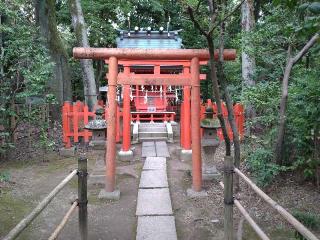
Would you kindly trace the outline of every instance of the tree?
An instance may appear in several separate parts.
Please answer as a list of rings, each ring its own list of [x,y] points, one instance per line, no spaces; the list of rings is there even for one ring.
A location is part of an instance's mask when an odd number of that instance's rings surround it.
[[[255,85],[254,75],[255,69],[255,57],[249,52],[252,48],[252,44],[248,41],[246,36],[250,33],[254,26],[254,9],[253,0],[245,0],[242,5],[241,10],[241,23],[243,35],[242,40],[242,54],[241,52],[242,60],[242,70],[243,88],[249,88]],[[255,110],[252,104],[248,103],[245,110],[246,112],[246,118],[253,120],[255,116]],[[247,133],[250,133],[250,128],[248,126]]]
[[[194,24],[195,28],[199,30],[202,35],[206,38],[209,50],[210,57],[209,64],[214,96],[216,101],[218,112],[217,116],[218,116],[221,125],[226,147],[226,155],[229,156],[231,155],[231,145],[226,126],[222,112],[221,93],[220,95],[219,84],[220,81],[220,86],[224,94],[228,112],[228,120],[233,132],[234,154],[235,157],[234,162],[236,167],[239,167],[240,163],[240,144],[238,132],[235,122],[234,118],[232,101],[229,92],[224,71],[223,57],[222,53],[224,48],[224,25],[226,20],[235,13],[236,10],[240,8],[243,1],[231,10],[228,12],[226,12],[227,5],[225,3],[219,6],[214,1],[210,0],[209,3],[209,19],[210,24],[208,27],[209,30],[205,31],[198,21],[195,17],[194,13],[194,9],[190,6],[188,6],[188,11],[191,19]],[[220,41],[219,52],[219,58],[216,64],[214,58],[214,44],[213,33],[216,28],[220,28],[219,37]],[[239,190],[239,181],[237,176],[235,180],[236,186],[236,190]],[[218,8],[223,9],[218,16]],[[200,6],[200,2],[199,0],[197,7],[198,9]]]
[[[283,154],[283,142],[285,130],[286,118],[285,114],[286,114],[287,103],[288,93],[288,84],[292,68],[309,50],[319,39],[319,33],[316,33],[294,57],[292,57],[292,47],[293,46],[289,45],[287,62],[282,83],[282,93],[280,105],[280,109],[279,124],[277,138],[275,145],[274,152],[274,157],[275,161],[279,164],[282,164]]]
[[[85,102],[86,102],[90,110],[92,110],[97,101],[97,92],[93,66],[91,59],[81,59],[80,61],[82,72],[83,83],[84,89]],[[77,45],[83,47],[90,47],[87,35],[87,29],[85,23],[81,6],[80,0],[69,0],[69,6],[71,14],[72,22],[76,37],[77,41]]]
[[[53,75],[51,80],[48,84],[54,95],[55,95],[56,99],[60,105],[65,101],[71,101],[71,85],[70,70],[68,64],[68,56],[65,45],[60,36],[59,32],[57,28],[56,13],[56,6],[54,0],[35,0],[35,12],[36,22],[39,26],[41,35],[47,42],[47,46],[49,50],[52,61],[55,63],[53,71]],[[59,118],[59,109],[54,110],[55,118]]]
[[[2,39],[1,46],[1,63],[0,86],[0,155],[10,152],[7,150],[14,146],[14,134],[19,123],[30,121],[37,123],[36,119],[37,113],[28,111],[24,106],[18,112],[15,106],[17,104],[25,104],[28,99],[35,96],[41,97],[45,102],[50,95],[46,87],[50,78],[52,77],[52,70],[53,64],[50,60],[50,57],[43,40],[39,35],[36,25],[32,16],[33,12],[30,9],[30,1],[22,5],[20,1],[14,0],[0,2],[1,22],[1,35]]]

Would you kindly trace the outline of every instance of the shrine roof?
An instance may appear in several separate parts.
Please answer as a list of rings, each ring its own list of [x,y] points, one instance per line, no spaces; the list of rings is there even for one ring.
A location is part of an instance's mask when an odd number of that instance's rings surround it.
[[[180,30],[174,31],[168,31],[170,32],[165,31],[159,32],[161,31],[134,31],[118,30],[119,36],[116,40],[117,44],[117,48],[133,48],[156,49],[180,49],[182,44],[182,39],[178,34]]]

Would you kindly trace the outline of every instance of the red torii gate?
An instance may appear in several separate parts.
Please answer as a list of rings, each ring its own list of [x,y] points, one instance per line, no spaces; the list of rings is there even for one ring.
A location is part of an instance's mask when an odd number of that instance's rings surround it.
[[[124,135],[123,138],[123,151],[129,150],[130,144],[130,101],[129,97],[130,85],[173,85],[184,86],[184,96],[187,101],[190,97],[190,87],[191,89],[191,107],[186,104],[185,111],[186,116],[192,116],[184,119],[186,126],[191,126],[191,138],[190,140],[192,152],[192,189],[197,192],[202,191],[202,179],[200,121],[200,62],[208,61],[209,57],[209,50],[199,49],[137,49],[115,48],[73,48],[73,54],[74,58],[81,59],[100,59],[104,60],[109,64],[108,83],[108,103],[107,136],[106,173],[106,183],[105,188],[106,192],[115,192],[116,130],[116,87],[118,83],[124,85],[123,120]],[[160,74],[159,68],[155,67],[155,73],[150,75],[146,74],[141,75],[137,74],[131,74],[126,67],[123,73],[118,73],[118,62],[123,62],[128,60],[134,61],[141,60],[144,62],[148,60],[151,62],[156,60],[175,61],[184,66],[183,62],[190,62],[189,68],[184,68],[183,73],[178,75],[172,74]],[[237,52],[233,49],[226,49],[223,53],[224,60],[234,60]],[[217,60],[219,52],[216,50],[214,55]]]

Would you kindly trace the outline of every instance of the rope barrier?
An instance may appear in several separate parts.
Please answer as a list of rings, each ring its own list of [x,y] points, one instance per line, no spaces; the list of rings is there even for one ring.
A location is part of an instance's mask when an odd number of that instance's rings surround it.
[[[77,169],[75,169],[48,194],[34,209],[28,216],[23,219],[5,236],[3,240],[11,240],[16,238],[29,224],[33,221],[35,217],[37,217],[52,200],[65,186],[77,173]]]
[[[234,168],[235,173],[237,173],[254,191],[262,198],[273,208],[286,220],[301,234],[307,239],[310,240],[320,240],[293,216],[281,206],[267,195],[246,176],[237,168]]]
[[[256,223],[251,217],[244,207],[241,204],[237,199],[234,199],[234,203],[244,217],[247,221],[248,223],[262,240],[270,240],[269,238],[263,231]],[[220,186],[224,189],[224,184],[221,182],[219,182]]]
[[[48,240],[52,240],[56,239],[66,224],[71,215],[78,205],[78,201],[74,201],[67,213],[65,215],[60,223],[48,239]]]

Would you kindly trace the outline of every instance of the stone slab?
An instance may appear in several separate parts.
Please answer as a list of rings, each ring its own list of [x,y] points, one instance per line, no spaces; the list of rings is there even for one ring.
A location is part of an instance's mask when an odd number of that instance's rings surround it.
[[[166,142],[162,141],[157,141],[156,143],[155,141],[156,151],[156,156],[159,157],[170,157],[169,151],[167,146]]]
[[[166,158],[164,157],[147,157],[144,164],[143,169],[144,170],[157,170],[159,169],[166,170]]]
[[[142,155],[140,156],[145,157],[149,157],[156,156],[156,154],[155,143],[153,142],[143,142],[142,145]]]
[[[140,188],[166,188],[168,187],[168,183],[166,171],[165,169],[160,169],[162,170],[154,170],[142,171],[141,176],[139,187]]]
[[[137,230],[136,240],[177,240],[175,221],[173,216],[141,216],[143,217],[138,217],[138,221]]]
[[[158,189],[139,189],[138,193],[137,204],[136,215],[138,216],[167,215],[171,215],[173,214],[171,201],[170,197],[169,190],[168,188],[160,188]]]
[[[154,141],[147,141],[142,143],[142,147],[146,147],[155,146],[155,145]]]

